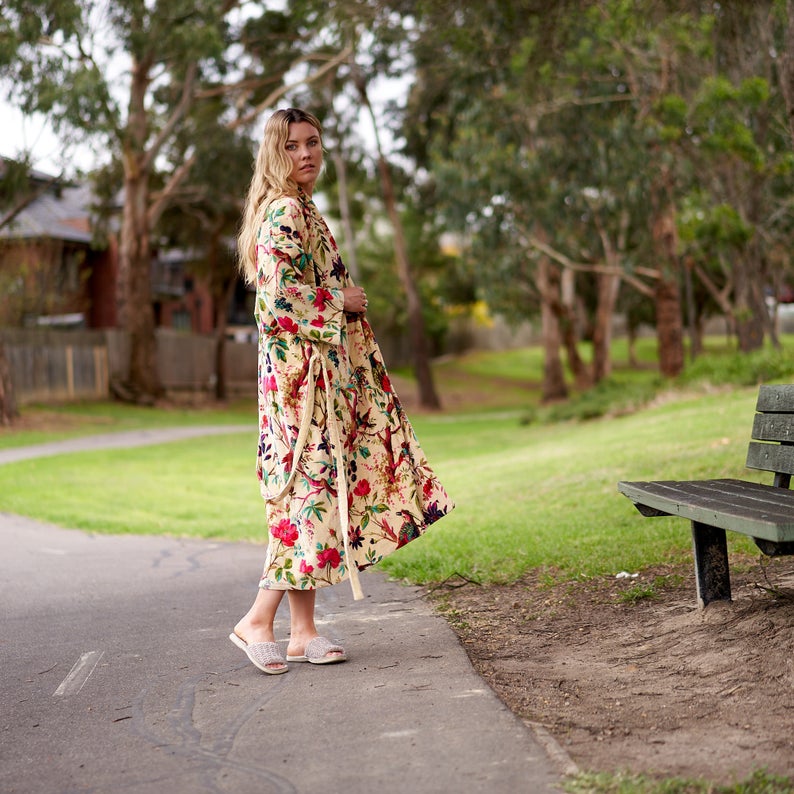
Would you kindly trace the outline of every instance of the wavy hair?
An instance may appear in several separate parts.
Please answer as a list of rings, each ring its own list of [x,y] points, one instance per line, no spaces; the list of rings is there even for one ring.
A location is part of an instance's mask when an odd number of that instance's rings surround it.
[[[290,178],[292,163],[286,151],[286,145],[289,135],[289,124],[307,122],[313,126],[322,138],[322,128],[318,119],[309,112],[296,108],[277,110],[267,121],[255,163],[253,176],[246,198],[240,230],[237,238],[239,267],[247,283],[254,283],[257,274],[256,253],[256,240],[264,209],[274,200],[284,196],[297,196],[299,186]]]

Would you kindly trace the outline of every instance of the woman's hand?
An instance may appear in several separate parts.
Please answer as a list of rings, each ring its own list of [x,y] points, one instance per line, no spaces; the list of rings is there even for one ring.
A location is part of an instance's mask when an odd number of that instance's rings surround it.
[[[347,287],[342,289],[344,300],[344,311],[351,313],[358,313],[362,314],[366,313],[368,303],[365,291],[359,287]]]

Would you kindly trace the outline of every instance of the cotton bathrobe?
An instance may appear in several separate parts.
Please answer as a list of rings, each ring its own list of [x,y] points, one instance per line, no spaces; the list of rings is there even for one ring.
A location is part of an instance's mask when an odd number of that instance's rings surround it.
[[[312,589],[350,579],[355,599],[363,597],[357,573],[417,537],[454,507],[429,465],[391,383],[372,329],[364,316],[344,313],[342,288],[353,285],[327,225],[311,199],[300,189],[296,197],[279,198],[267,207],[257,240],[257,289],[255,313],[259,332],[258,369],[259,433],[257,473],[266,507],[269,539],[261,587],[269,589]]]

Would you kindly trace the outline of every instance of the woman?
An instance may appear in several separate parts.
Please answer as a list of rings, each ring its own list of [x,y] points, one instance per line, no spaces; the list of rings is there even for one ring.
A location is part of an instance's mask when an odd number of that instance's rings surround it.
[[[238,244],[241,267],[248,282],[257,284],[255,315],[259,332],[259,436],[257,472],[266,506],[269,540],[260,588],[251,609],[237,624],[230,638],[258,668],[271,675],[286,672],[288,660],[324,664],[345,661],[345,649],[318,635],[314,621],[316,588],[349,579],[355,599],[363,597],[357,573],[416,537],[453,506],[428,464],[391,385],[366,315],[368,302],[365,290],[353,284],[341,260],[334,239],[311,199],[323,163],[321,125],[313,115],[295,108],[277,111],[267,122],[248,196]],[[288,594],[291,630],[285,661],[275,641],[273,622],[284,592]]]

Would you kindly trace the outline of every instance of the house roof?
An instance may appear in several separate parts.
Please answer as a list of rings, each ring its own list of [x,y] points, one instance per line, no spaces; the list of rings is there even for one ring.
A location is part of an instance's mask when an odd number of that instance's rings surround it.
[[[92,196],[90,187],[86,184],[72,185],[53,183],[39,196],[18,213],[10,223],[0,229],[0,239],[52,239],[89,244],[92,240],[90,210]],[[36,172],[33,176],[36,181],[43,182],[46,175]]]

